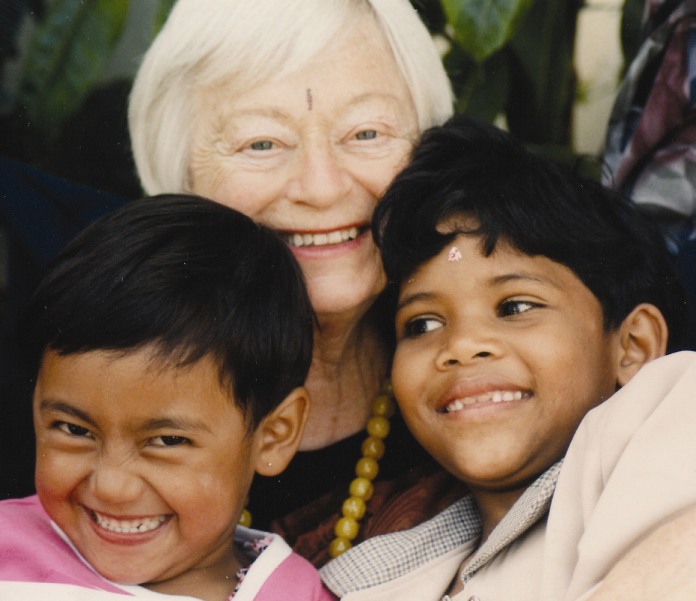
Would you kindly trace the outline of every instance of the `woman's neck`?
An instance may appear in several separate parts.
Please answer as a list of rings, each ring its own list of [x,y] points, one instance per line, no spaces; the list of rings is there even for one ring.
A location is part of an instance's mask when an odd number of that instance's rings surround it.
[[[315,334],[313,360],[306,383],[312,403],[309,417],[305,429],[300,450],[312,450],[322,448],[362,430],[369,416],[372,402],[379,392],[387,372],[389,359],[387,346],[373,324],[369,314],[357,321],[319,318],[320,327]]]

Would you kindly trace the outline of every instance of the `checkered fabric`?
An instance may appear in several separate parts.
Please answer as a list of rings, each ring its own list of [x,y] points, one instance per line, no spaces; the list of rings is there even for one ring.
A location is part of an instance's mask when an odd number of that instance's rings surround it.
[[[466,496],[430,520],[410,530],[375,537],[364,542],[333,560],[320,570],[321,578],[333,592],[340,597],[350,592],[373,587],[400,577],[437,558],[480,537],[482,524],[480,516],[472,497]],[[500,552],[547,513],[562,463],[558,462],[532,483],[491,534],[487,541],[479,548],[462,576],[467,578],[490,561]]]

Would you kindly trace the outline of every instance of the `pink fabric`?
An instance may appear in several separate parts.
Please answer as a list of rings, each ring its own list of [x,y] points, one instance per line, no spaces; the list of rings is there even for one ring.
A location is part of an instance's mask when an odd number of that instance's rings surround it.
[[[306,560],[294,553],[286,558],[269,577],[255,597],[255,601],[276,601],[280,599],[290,599],[300,601],[333,601],[338,599],[324,587],[319,578],[316,568]]]
[[[87,566],[51,526],[50,520],[36,496],[0,501],[0,581],[68,584],[130,596],[130,594],[110,583]],[[288,556],[269,576],[255,597],[255,601],[266,601],[282,599],[291,599],[301,601],[332,601],[337,599],[323,587],[316,569],[308,561],[293,553]]]
[[[107,591],[129,596],[126,592],[110,583],[88,567],[60,537],[51,526],[50,521],[36,495],[22,499],[11,499],[0,502],[0,580],[25,582],[70,584],[88,588]]]

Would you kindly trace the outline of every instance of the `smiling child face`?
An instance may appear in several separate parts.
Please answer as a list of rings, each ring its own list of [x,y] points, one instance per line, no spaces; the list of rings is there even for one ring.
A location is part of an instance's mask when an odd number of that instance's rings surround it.
[[[617,384],[618,334],[604,331],[602,309],[597,299],[570,269],[547,258],[522,254],[500,241],[491,257],[481,254],[479,237],[459,235],[451,245],[421,267],[401,285],[396,321],[397,345],[393,366],[393,388],[406,421],[417,439],[445,468],[470,486],[472,492],[522,490],[529,482],[562,457],[582,417],[593,407],[613,393]]]
[[[124,354],[97,351],[61,356],[50,350],[44,355],[33,401],[37,437],[36,490],[47,512],[87,560],[102,575],[117,582],[135,584],[169,581],[190,570],[236,569],[238,562],[230,543],[254,472],[257,432],[249,434],[243,414],[220,384],[217,366],[207,357],[188,367],[174,368],[152,359],[148,348]]]

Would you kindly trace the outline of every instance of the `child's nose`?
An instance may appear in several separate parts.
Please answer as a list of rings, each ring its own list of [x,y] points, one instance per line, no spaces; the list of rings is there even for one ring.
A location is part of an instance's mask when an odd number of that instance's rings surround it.
[[[92,493],[100,500],[111,503],[122,503],[136,499],[142,491],[142,480],[129,462],[117,462],[107,459],[102,459],[92,471],[90,482]]]
[[[452,328],[451,333],[437,358],[437,366],[443,370],[456,365],[463,365],[468,363],[497,357],[502,353],[501,344],[490,328],[480,324],[476,326],[469,326],[465,328]]]

